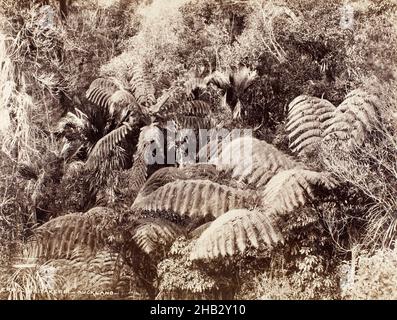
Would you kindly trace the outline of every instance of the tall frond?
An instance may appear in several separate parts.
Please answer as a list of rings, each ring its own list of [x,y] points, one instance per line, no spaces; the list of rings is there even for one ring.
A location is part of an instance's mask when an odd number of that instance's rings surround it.
[[[87,160],[87,166],[90,168],[94,168],[99,167],[101,163],[110,157],[120,142],[122,142],[128,134],[132,129],[130,123],[124,123],[123,125],[107,134],[99,140],[91,151]]]
[[[160,129],[153,125],[142,128],[140,134],[136,151],[134,155],[134,160],[132,168],[130,169],[129,176],[132,181],[129,187],[136,195],[145,183],[147,178],[149,161],[148,156],[151,151],[151,146],[153,143],[157,147],[157,151],[163,152],[162,137],[162,133]]]
[[[212,74],[207,77],[207,79],[206,79],[208,84],[212,84],[225,91],[231,86],[229,75],[229,74],[218,71],[214,71]]]
[[[334,117],[325,122],[324,125],[326,128],[323,135],[326,140],[329,139],[346,140],[359,145],[362,145],[371,132],[375,130],[379,124],[379,119],[380,99],[375,95],[366,93],[363,89],[356,89],[349,93],[346,98],[338,107],[335,113]]]
[[[141,196],[145,197],[168,183],[173,182],[177,180],[188,180],[192,179],[199,180],[207,180],[216,181],[219,174],[214,165],[206,164],[194,164],[184,167],[180,168],[172,167],[168,167],[162,168],[153,173],[142,188],[140,192]]]
[[[142,113],[137,102],[134,97],[131,93],[124,89],[120,89],[111,96],[109,100],[109,116],[118,122],[125,120],[129,112],[138,113]]]

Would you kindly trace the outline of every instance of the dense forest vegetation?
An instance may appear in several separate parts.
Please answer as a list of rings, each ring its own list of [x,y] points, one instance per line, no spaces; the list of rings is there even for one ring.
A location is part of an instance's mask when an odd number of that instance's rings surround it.
[[[50,0],[22,1],[0,0],[0,299],[397,299],[397,114],[396,78],[397,40],[397,1],[385,0],[330,1],[322,0]],[[247,134],[234,139],[214,139],[199,150],[200,162],[184,157],[183,145],[197,138],[183,135],[171,142],[168,133],[213,128],[227,132],[238,129]],[[251,148],[249,169],[244,159],[225,163],[222,156],[235,155]],[[164,162],[148,163],[148,156],[157,156],[161,150],[177,152],[174,162],[168,154]]]

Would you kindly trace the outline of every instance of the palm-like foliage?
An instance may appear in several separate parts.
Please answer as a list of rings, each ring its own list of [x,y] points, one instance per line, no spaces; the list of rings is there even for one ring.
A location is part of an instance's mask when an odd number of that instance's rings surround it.
[[[254,81],[257,77],[256,71],[252,71],[248,68],[239,64],[239,68],[233,68],[229,73],[224,73],[216,71],[208,77],[207,83],[212,84],[224,91],[224,97],[223,101],[233,112],[233,118],[240,118],[243,109],[241,99],[246,90],[252,85]]]
[[[144,75],[142,68],[137,67],[132,70],[133,75],[129,86],[123,87],[121,83],[113,79],[105,79],[101,78],[94,81],[87,92],[87,98],[92,102],[106,109],[107,113],[112,121],[114,129],[109,132],[96,142],[95,146],[90,153],[89,162],[99,165],[101,161],[111,156],[113,150],[125,140],[128,134],[134,130],[139,129],[144,125],[150,125],[155,123],[162,128],[166,128],[167,122],[172,121],[176,124],[178,129],[185,128],[197,129],[202,128],[208,128],[212,127],[211,110],[210,106],[206,102],[198,100],[190,101],[180,101],[181,97],[177,92],[179,90],[172,89],[162,95],[156,99],[153,85]]]

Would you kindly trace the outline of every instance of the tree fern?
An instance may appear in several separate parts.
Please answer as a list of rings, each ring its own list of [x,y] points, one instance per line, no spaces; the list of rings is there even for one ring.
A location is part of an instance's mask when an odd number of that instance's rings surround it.
[[[360,88],[349,93],[346,98],[337,108],[333,118],[325,121],[324,125],[326,128],[323,135],[326,140],[332,139],[341,140],[346,140],[351,143],[355,143],[359,145],[363,144],[368,136],[379,124],[379,114],[380,100],[376,95],[372,95],[367,93]]]
[[[212,259],[228,255],[233,255],[239,252],[243,253],[248,246],[258,247],[265,245],[270,248],[279,242],[283,242],[283,237],[280,232],[280,223],[281,217],[286,216],[305,206],[314,200],[325,191],[330,191],[337,186],[337,183],[329,174],[294,168],[296,169],[282,171],[274,176],[268,183],[262,193],[262,204],[255,210],[232,210],[217,218],[200,236],[191,255],[191,259]]]
[[[209,180],[176,180],[178,181],[168,183],[146,196],[139,194],[132,207],[132,208],[157,212],[168,211],[175,213],[181,216],[200,217],[204,217],[208,216],[217,217],[229,210],[235,208],[251,208],[257,206],[259,199],[255,192],[237,189],[216,183]]]
[[[110,107],[110,100],[113,94],[118,90],[123,88],[113,79],[103,78],[98,78],[92,82],[86,94],[87,99],[97,105],[107,109]]]
[[[291,157],[283,153],[273,146],[263,141],[250,137],[244,137],[235,139],[223,147],[218,157],[210,162],[216,164],[219,169],[230,171],[233,177],[250,185],[256,188],[263,188],[269,180],[276,174],[281,171],[299,167],[303,167],[303,165],[296,161]]]
[[[183,234],[183,229],[175,224],[162,219],[151,219],[147,218],[140,221],[138,221],[138,226],[133,230],[132,238],[141,250],[148,254],[150,254],[161,246],[165,246],[169,245],[179,236]]]
[[[156,102],[154,85],[147,79],[144,69],[138,64],[133,67],[132,72],[132,77],[130,81],[131,88],[134,95],[138,103],[143,106],[148,107],[153,106]]]
[[[212,111],[210,106],[207,102],[200,100],[195,100],[191,101],[187,101],[184,103],[179,102],[181,101],[176,101],[166,110],[160,115],[169,121],[174,121],[178,129],[208,129],[214,126],[214,121],[211,115]]]
[[[140,192],[141,196],[145,197],[168,183],[173,182],[177,180],[187,180],[192,179],[199,180],[208,180],[215,181],[219,175],[219,173],[214,165],[208,164],[194,164],[182,168],[168,167],[162,168],[158,170],[150,177],[142,188]]]
[[[288,122],[286,128],[290,142],[290,149],[294,152],[301,155],[307,152],[313,151],[313,149],[322,139],[324,129],[323,124],[325,121],[333,117],[335,108],[328,100],[307,96],[299,96],[292,101],[289,106],[288,117]]]
[[[106,243],[113,235],[116,226],[117,214],[111,209],[101,207],[97,207],[85,213],[79,213],[69,214],[55,218],[44,224],[35,230],[33,236],[29,239],[26,254],[28,257],[52,259],[59,258],[70,258],[73,251],[76,247],[83,246],[92,252],[95,252],[106,245]]]
[[[289,136],[291,150],[301,155],[307,152],[313,151],[315,146],[320,142],[328,140],[343,141],[360,145],[364,143],[369,134],[376,129],[379,124],[379,110],[380,100],[376,95],[370,94],[361,89],[356,89],[349,93],[344,101],[336,108],[327,100],[306,96],[300,96],[294,99],[289,106],[287,129]]]
[[[283,242],[283,237],[277,227],[273,215],[266,211],[265,212],[254,210],[239,209],[227,212],[214,221],[201,235],[197,241],[191,253],[191,259],[195,260],[202,259],[214,259],[219,257],[230,256],[234,255],[238,252],[242,253],[246,250],[248,246],[258,247],[265,244],[270,248],[280,242]]]
[[[292,169],[283,171],[274,176],[267,184],[262,193],[263,206],[272,208],[277,214],[284,215],[291,213],[298,208],[304,206],[314,200],[320,195],[320,191],[329,191],[337,187],[337,181],[331,177],[328,173],[318,172],[301,169]]]

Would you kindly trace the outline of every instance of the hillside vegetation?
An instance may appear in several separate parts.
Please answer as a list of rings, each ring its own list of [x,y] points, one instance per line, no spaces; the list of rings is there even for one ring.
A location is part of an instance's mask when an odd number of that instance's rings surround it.
[[[0,299],[396,299],[397,255],[396,246],[397,232],[397,1],[386,0],[339,1],[311,0],[134,0],[0,1]],[[196,136],[178,136],[185,128],[196,134],[205,129],[227,132],[238,129],[245,134],[200,144]],[[190,159],[181,151],[186,140],[198,156]],[[169,137],[176,132],[176,142]]]

